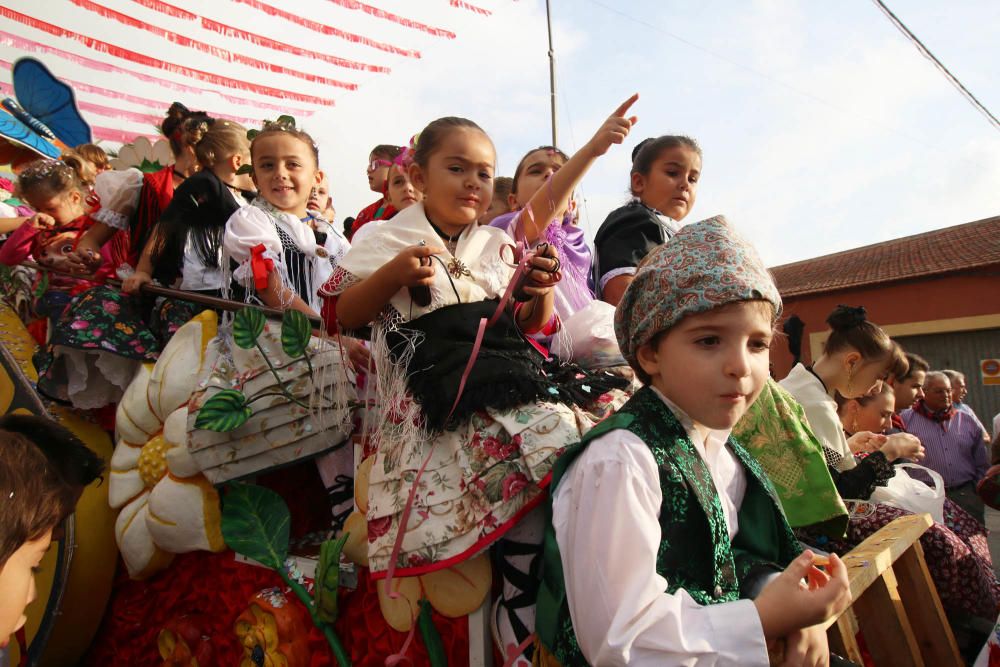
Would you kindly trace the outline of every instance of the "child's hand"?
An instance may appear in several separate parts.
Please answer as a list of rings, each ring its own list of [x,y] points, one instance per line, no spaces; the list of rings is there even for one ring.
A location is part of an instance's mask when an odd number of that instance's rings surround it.
[[[43,213],[37,213],[27,220],[30,225],[39,230],[49,229],[55,227],[56,223],[55,219],[48,215]]]
[[[760,618],[765,637],[769,639],[786,637],[797,630],[818,624],[843,612],[850,603],[851,597],[846,568],[840,559],[835,555],[830,556],[826,572],[821,572],[813,566],[813,552],[806,550],[790,564],[782,574],[768,584],[754,601]]]
[[[129,294],[139,294],[143,285],[152,283],[152,276],[145,272],[141,271],[136,271],[122,282],[122,291]]]
[[[408,247],[399,252],[392,261],[395,277],[401,287],[430,286],[433,282],[433,277],[435,273],[435,268],[430,256],[444,252],[444,247],[416,245]]]
[[[869,431],[860,431],[848,438],[848,444],[852,453],[871,452],[879,450],[887,441],[887,436],[880,434],[876,434]]]
[[[356,371],[365,372],[374,371],[374,368],[369,369],[370,361],[370,351],[357,339],[346,337],[342,339],[342,345],[348,356],[349,361]]]
[[[621,144],[628,135],[630,130],[637,122],[637,116],[626,117],[625,115],[629,109],[639,97],[638,92],[622,103],[602,125],[588,143],[590,149],[594,157],[604,155],[609,149],[612,144]]]
[[[521,291],[528,297],[532,297],[546,294],[561,280],[560,263],[557,248],[547,243],[543,243],[536,246],[535,253],[530,262],[525,278],[524,286]]]
[[[782,667],[827,667],[829,663],[829,650],[826,631],[822,627],[817,625],[792,632],[785,640],[784,659],[781,663]]]
[[[66,255],[67,259],[72,266],[74,271],[92,271],[98,269],[103,262],[100,252],[100,248],[95,246],[95,244],[87,240],[87,235],[83,235],[80,239],[74,251]]]

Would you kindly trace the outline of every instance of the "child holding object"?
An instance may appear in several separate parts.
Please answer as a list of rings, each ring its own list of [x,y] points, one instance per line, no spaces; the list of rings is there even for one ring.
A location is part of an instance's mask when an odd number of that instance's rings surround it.
[[[845,568],[835,555],[823,573],[815,569],[813,553],[800,551],[768,478],[754,458],[729,433],[766,384],[773,325],[782,308],[779,293],[756,252],[718,217],[681,229],[671,241],[654,250],[640,266],[616,311],[616,331],[621,351],[646,386],[560,458],[552,472],[551,521],[546,532],[542,587],[539,593],[536,625],[544,657],[565,665],[594,664],[660,665],[665,664],[768,665],[768,642],[785,639],[787,659],[793,664],[825,664],[829,657],[825,632],[819,624],[843,611],[851,600]]]

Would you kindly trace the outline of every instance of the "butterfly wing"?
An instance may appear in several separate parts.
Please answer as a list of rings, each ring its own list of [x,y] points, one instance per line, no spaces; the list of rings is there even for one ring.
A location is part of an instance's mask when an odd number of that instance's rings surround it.
[[[52,143],[42,137],[22,122],[5,111],[0,110],[0,163],[14,165],[45,157],[52,158],[58,158],[61,150]]]
[[[17,100],[26,111],[47,126],[66,146],[73,147],[83,143],[91,143],[91,129],[77,108],[74,93],[69,86],[55,78],[49,70],[39,61],[33,58],[21,58],[14,63],[12,71],[12,79]]]

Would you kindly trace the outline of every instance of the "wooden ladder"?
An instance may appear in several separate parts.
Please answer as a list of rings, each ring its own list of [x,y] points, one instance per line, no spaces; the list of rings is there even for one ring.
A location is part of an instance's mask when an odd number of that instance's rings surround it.
[[[863,634],[867,648],[877,666],[907,667],[911,666],[960,667],[964,665],[953,634],[925,562],[919,539],[934,522],[929,514],[901,516],[872,535],[843,557],[848,573],[853,603],[841,616],[828,622],[828,638],[831,651],[860,664],[864,664],[856,639],[859,627]]]

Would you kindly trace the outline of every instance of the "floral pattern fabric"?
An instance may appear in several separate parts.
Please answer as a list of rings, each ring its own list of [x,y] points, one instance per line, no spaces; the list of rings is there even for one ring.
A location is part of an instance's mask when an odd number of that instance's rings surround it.
[[[553,463],[566,447],[577,442],[588,429],[627,400],[625,393],[617,390],[598,397],[585,410],[555,403],[536,402],[505,412],[491,410],[479,411],[454,430],[447,430],[434,437],[415,438],[393,437],[414,433],[396,416],[407,412],[405,405],[388,412],[370,476],[368,520],[370,565],[375,578],[385,575],[411,485],[426,457],[431,457],[419,480],[396,565],[398,576],[411,576],[443,568],[476,554],[494,541],[541,500]]]

